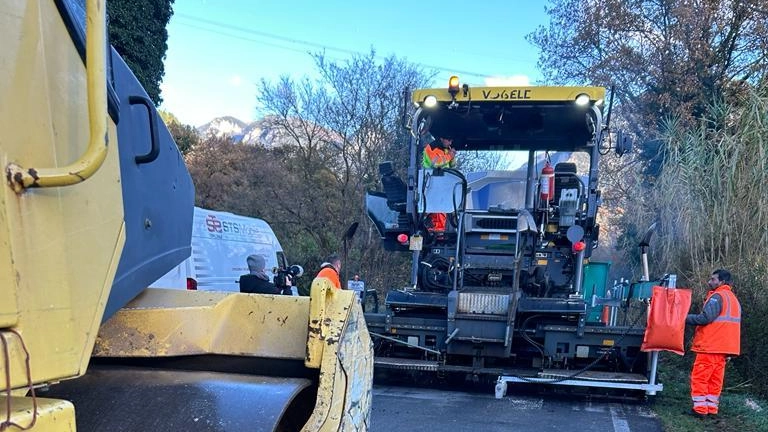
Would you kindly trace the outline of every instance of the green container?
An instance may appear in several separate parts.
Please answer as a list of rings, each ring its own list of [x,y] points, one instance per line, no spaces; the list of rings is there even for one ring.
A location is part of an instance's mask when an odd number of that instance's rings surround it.
[[[583,290],[584,299],[587,304],[587,322],[600,322],[602,310],[602,305],[591,307],[591,303],[593,294],[599,297],[604,297],[606,293],[608,276],[611,264],[611,262],[600,262],[592,261],[583,267]]]
[[[647,299],[651,297],[653,290],[653,286],[658,285],[660,281],[652,281],[648,282],[637,282],[633,284],[632,293],[632,299]]]

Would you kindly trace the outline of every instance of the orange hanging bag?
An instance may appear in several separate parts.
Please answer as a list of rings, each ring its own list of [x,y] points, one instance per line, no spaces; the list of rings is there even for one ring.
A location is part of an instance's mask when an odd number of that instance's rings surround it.
[[[648,320],[643,342],[640,349],[645,352],[666,350],[680,355],[684,355],[684,342],[685,320],[691,305],[691,290],[654,286],[648,316]]]

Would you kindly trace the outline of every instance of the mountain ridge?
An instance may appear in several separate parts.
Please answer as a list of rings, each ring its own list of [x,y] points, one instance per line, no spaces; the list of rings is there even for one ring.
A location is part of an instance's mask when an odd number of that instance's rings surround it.
[[[253,121],[249,123],[241,120],[233,116],[225,115],[226,116],[215,117],[208,122],[195,128],[202,137],[213,135],[219,137],[227,136],[232,138],[237,143],[252,145],[260,144],[265,145],[269,144],[266,139],[269,132],[269,128],[265,126],[263,119]]]

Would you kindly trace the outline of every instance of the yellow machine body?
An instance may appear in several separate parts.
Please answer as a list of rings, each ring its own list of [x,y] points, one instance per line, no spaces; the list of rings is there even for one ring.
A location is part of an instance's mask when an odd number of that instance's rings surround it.
[[[80,418],[89,409],[54,395],[58,386],[86,378],[95,357],[116,361],[127,359],[169,359],[202,356],[299,362],[303,367],[315,398],[300,429],[310,431],[366,430],[370,411],[372,349],[360,306],[352,293],[332,289],[321,278],[313,284],[312,298],[147,289],[103,324],[104,313],[126,240],[117,122],[107,114],[104,55],[92,54],[105,46],[104,1],[88,0],[88,63],[84,63],[61,16],[61,2],[12,0],[0,2],[0,154],[7,180],[0,193],[0,377],[10,376],[10,382],[0,378],[0,430],[31,427],[34,431],[71,431],[80,426]],[[283,409],[285,417],[295,415]]]
[[[320,278],[313,282],[311,297],[241,294],[154,289],[148,289],[116,314],[100,328],[93,356],[109,358],[168,358],[199,355],[241,356],[290,361],[302,361],[308,369],[319,369],[316,404],[302,431],[366,431],[369,419],[373,365],[371,343],[361,309],[353,292],[337,290],[326,279]]]
[[[18,334],[1,332],[10,353],[10,365],[0,361],[0,376],[10,367],[12,388],[27,386],[24,346],[30,351],[29,369],[33,383],[44,383],[78,375],[85,372],[124,241],[122,198],[114,122],[109,121],[107,136],[99,137],[109,148],[103,166],[87,181],[61,188],[33,188],[17,194],[10,186],[3,187],[0,196],[2,203],[0,230],[0,329],[13,328]],[[0,65],[0,149],[4,168],[14,163],[26,167],[51,167],[68,165],[83,153],[90,139],[88,105],[85,67],[72,44],[52,2],[5,1],[0,12],[0,36],[3,40]]]
[[[448,101],[465,102],[472,101],[481,102],[496,101],[508,103],[513,102],[562,102],[568,100],[575,100],[578,96],[583,94],[587,96],[591,102],[602,101],[605,97],[605,89],[601,87],[579,86],[510,86],[506,87],[470,87],[458,89],[453,93],[447,88],[418,89],[412,93],[411,99],[414,103],[422,105],[429,96],[434,97],[436,101]]]

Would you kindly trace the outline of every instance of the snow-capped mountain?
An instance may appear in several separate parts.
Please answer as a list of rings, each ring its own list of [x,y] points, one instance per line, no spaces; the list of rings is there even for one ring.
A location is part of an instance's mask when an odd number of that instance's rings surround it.
[[[227,136],[231,137],[235,143],[240,143],[250,145],[261,145],[267,147],[275,146],[280,140],[279,134],[269,126],[269,122],[264,119],[258,120],[248,123],[230,116],[218,117],[201,126],[197,127],[198,133],[203,137],[214,135],[218,137]]]
[[[205,137],[210,135],[214,135],[218,137],[227,136],[231,137],[235,143],[240,143],[250,145],[259,145],[269,148],[274,147],[278,147],[287,142],[292,142],[293,138],[279,128],[272,126],[275,120],[268,117],[247,123],[231,116],[225,116],[216,118],[203,125],[196,128],[201,137]],[[330,143],[338,143],[341,139],[332,133],[325,131],[315,131],[314,139],[326,140]],[[300,126],[296,126],[298,130],[302,130]]]
[[[214,135],[219,137],[224,136],[228,136],[232,137],[237,141],[241,141],[243,136],[243,131],[250,125],[232,116],[224,116],[222,117],[217,117],[201,126],[197,127],[197,131],[203,136]]]

